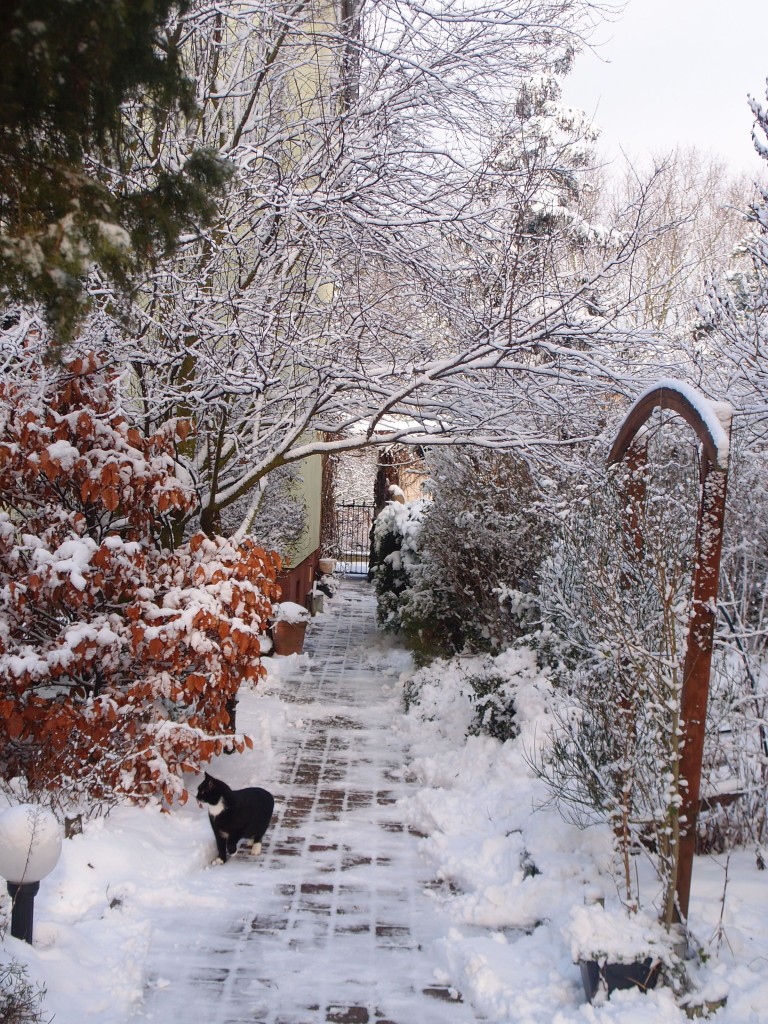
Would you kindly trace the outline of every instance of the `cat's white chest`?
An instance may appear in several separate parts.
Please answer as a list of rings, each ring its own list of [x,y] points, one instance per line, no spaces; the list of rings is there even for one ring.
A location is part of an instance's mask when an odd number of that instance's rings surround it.
[[[217,803],[208,807],[208,813],[211,818],[215,818],[225,810],[225,804],[223,799],[220,799]]]

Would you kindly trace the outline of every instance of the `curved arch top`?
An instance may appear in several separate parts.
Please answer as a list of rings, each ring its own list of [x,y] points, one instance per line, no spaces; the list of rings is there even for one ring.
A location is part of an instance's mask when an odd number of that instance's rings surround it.
[[[690,425],[697,435],[712,466],[723,471],[727,470],[729,455],[729,432],[732,410],[729,404],[712,402],[699,393],[696,389],[683,382],[665,379],[658,382],[640,396],[629,411],[623,422],[615,439],[607,460],[609,465],[617,463],[624,457],[641,428],[657,407],[669,409],[677,413]]]

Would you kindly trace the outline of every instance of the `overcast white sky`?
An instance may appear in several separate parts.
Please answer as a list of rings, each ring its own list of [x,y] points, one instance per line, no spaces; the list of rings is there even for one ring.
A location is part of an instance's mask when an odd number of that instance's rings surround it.
[[[599,28],[594,41],[603,41],[596,56],[586,52],[578,57],[574,71],[564,82],[564,102],[583,108],[602,130],[602,152],[609,158],[620,158],[620,148],[634,157],[691,145],[720,154],[737,170],[758,174],[765,165],[754,152],[750,135],[753,119],[746,100],[749,93],[765,106],[768,71],[768,0],[628,0],[624,14]]]

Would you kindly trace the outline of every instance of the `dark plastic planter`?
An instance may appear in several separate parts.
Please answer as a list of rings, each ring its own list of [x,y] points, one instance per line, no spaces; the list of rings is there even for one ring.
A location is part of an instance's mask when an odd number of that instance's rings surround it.
[[[643,961],[632,963],[610,963],[600,964],[595,961],[580,961],[581,976],[587,999],[590,1003],[599,990],[605,990],[609,996],[614,990],[638,988],[644,991],[654,988],[658,980],[661,965],[650,957]]]

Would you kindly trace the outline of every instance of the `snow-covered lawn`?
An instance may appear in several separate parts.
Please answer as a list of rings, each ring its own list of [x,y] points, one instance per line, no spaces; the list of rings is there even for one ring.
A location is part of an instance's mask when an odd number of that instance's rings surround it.
[[[466,693],[466,665],[440,664],[431,669],[409,714],[395,712],[395,727],[406,732],[413,755],[405,770],[411,793],[400,806],[403,820],[425,835],[420,847],[434,878],[423,898],[441,904],[447,927],[433,950],[436,978],[459,991],[481,1019],[495,1022],[657,1024],[688,1019],[668,991],[616,993],[607,1004],[587,1006],[572,951],[595,930],[595,921],[585,925],[585,902],[600,894],[609,909],[617,896],[610,872],[611,844],[607,829],[578,830],[547,804],[548,792],[530,770],[529,759],[547,727],[547,683],[526,651],[504,654],[504,669],[517,681],[519,737],[503,743],[485,736],[465,736],[473,711]],[[209,865],[215,852],[207,815],[192,801],[166,815],[157,807],[121,807],[86,822],[83,835],[67,840],[58,867],[42,884],[37,901],[34,947],[4,937],[2,960],[14,957],[28,965],[31,977],[47,987],[46,1008],[60,1024],[88,1021],[122,1024],[139,1013],[145,986],[168,983],[154,972],[149,953],[154,917],[172,905],[197,904],[202,924],[208,911],[218,906],[237,875]],[[768,876],[757,871],[752,852],[696,861],[692,900],[692,928],[706,961],[696,974],[703,994],[712,999],[728,995],[727,1005],[713,1018],[725,1024],[758,1024],[768,1008]],[[296,726],[298,710],[281,701],[282,675],[294,660],[274,658],[266,684],[242,694],[237,724],[254,738],[254,750],[224,760],[227,778],[237,784],[271,778],[280,737]],[[393,687],[393,705],[413,671],[405,654],[383,639],[366,657]],[[180,956],[189,937],[180,935]],[[653,898],[650,880],[644,890]]]

